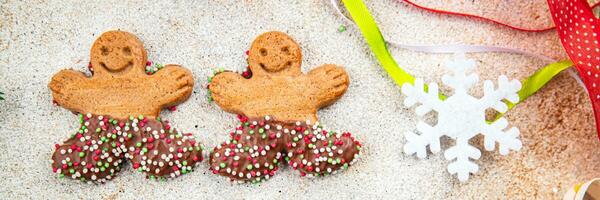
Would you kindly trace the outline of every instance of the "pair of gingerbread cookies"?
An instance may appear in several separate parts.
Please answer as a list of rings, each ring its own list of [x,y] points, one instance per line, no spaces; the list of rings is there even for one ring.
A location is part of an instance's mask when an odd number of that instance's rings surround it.
[[[59,105],[79,114],[80,129],[62,144],[56,144],[56,149],[52,157],[52,169],[61,177],[66,176],[84,181],[104,182],[113,178],[120,170],[126,161],[130,161],[133,168],[144,173],[150,178],[173,178],[189,172],[202,160],[203,146],[196,141],[191,134],[184,134],[159,117],[160,109],[178,105],[190,97],[194,83],[190,70],[174,65],[161,66],[159,71],[148,70],[146,53],[141,41],[132,34],[121,31],[110,31],[101,35],[92,46],[90,68],[92,76],[71,70],[62,70],[53,77],[49,85],[55,102]],[[334,65],[323,65],[303,75],[300,69],[302,57],[300,47],[293,39],[281,32],[268,32],[261,35],[253,42],[248,59],[251,76],[228,72],[220,73],[212,77],[208,87],[215,102],[226,111],[238,114],[241,124],[230,135],[230,139],[210,151],[210,171],[240,181],[261,181],[273,176],[280,163],[286,162],[303,175],[324,176],[346,168],[355,161],[362,146],[348,133],[338,133],[325,130],[317,121],[316,111],[320,108],[331,104],[343,95],[349,84],[348,76],[342,68]]]

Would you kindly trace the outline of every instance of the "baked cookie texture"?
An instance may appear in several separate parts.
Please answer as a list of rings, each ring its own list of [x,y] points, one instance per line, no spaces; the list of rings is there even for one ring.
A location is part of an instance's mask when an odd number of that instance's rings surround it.
[[[335,173],[340,169],[345,169],[359,157],[361,144],[348,133],[328,131],[317,121],[317,110],[333,103],[345,93],[349,84],[349,78],[345,70],[340,66],[328,64],[316,68],[305,74],[301,72],[302,55],[300,46],[286,33],[274,31],[262,34],[255,39],[248,53],[249,71],[241,75],[233,72],[220,72],[210,79],[208,87],[212,99],[225,111],[238,114],[241,124],[230,135],[230,139],[212,150],[209,161],[213,173],[229,177],[233,181],[243,182],[247,181],[254,182],[265,180],[273,176],[280,163],[286,162],[295,169],[299,170],[302,176],[323,176]]]
[[[84,181],[104,182],[113,178],[120,169],[125,160],[130,160],[135,169],[146,174],[148,178],[172,178],[188,172],[202,159],[202,146],[196,142],[191,134],[184,134],[172,127],[167,121],[159,118],[160,109],[180,104],[190,97],[194,83],[191,71],[177,65],[166,65],[155,73],[146,72],[147,56],[142,42],[133,34],[122,31],[109,31],[102,34],[93,44],[90,55],[90,69],[92,76],[88,77],[82,72],[71,70],[62,70],[53,76],[49,85],[55,103],[78,114],[81,128],[62,144],[56,144],[56,149],[52,157],[52,169],[62,177],[66,176]]]
[[[220,73],[212,78],[209,88],[213,99],[221,108],[228,112],[240,114],[250,117],[263,117],[268,115],[278,120],[299,121],[310,120],[314,122],[317,121],[317,109],[331,104],[340,98],[348,88],[349,78],[345,70],[340,66],[329,64],[318,67],[305,74],[301,73],[301,66],[302,56],[300,47],[293,39],[283,32],[267,32],[257,37],[249,50],[248,62],[252,77],[248,79],[234,72],[226,72]]]

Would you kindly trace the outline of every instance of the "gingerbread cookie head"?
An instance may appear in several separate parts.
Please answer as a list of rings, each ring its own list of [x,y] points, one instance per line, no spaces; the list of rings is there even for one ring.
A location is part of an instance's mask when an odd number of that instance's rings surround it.
[[[248,60],[249,66],[254,75],[262,76],[267,74],[276,75],[281,75],[296,76],[301,75],[301,68],[302,56],[300,47],[294,40],[285,33],[273,31],[262,34],[255,39],[250,48]]]
[[[106,73],[110,73],[115,75],[122,74],[131,70],[143,73],[147,62],[147,55],[142,42],[137,37],[130,33],[121,31],[110,31],[103,33],[94,43],[90,55],[92,66],[95,66],[95,72],[103,75]]]
[[[343,68],[336,65],[328,64],[315,68],[305,75],[301,71],[301,65],[302,57],[300,47],[291,37],[281,32],[268,32],[259,36],[253,43],[249,52],[248,64],[253,76],[247,79],[238,74],[231,72],[219,73],[212,78],[209,87],[210,93],[217,104],[226,111],[244,115],[253,118],[271,115],[275,120],[285,121],[317,121],[317,110],[334,102],[344,94],[349,84],[349,77]]]
[[[156,118],[162,108],[176,105],[188,99],[191,94],[194,82],[190,71],[177,65],[167,65],[155,74],[150,75],[145,73],[147,58],[143,45],[139,39],[130,33],[119,31],[110,31],[101,35],[93,45],[90,55],[92,76],[88,77],[81,72],[72,70],[62,70],[54,76],[49,84],[55,102],[63,107],[78,113],[90,113],[102,115],[108,115],[120,119],[141,115]]]

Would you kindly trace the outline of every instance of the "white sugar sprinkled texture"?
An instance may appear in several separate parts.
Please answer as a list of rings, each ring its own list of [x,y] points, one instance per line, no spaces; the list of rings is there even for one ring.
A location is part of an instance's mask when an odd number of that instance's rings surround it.
[[[418,117],[402,104],[403,100],[400,90],[379,66],[357,29],[349,26],[343,34],[336,31],[343,22],[327,4],[321,1],[214,1],[203,3],[188,1],[162,1],[158,3],[123,1],[80,2],[76,1],[1,1],[0,8],[0,86],[7,100],[0,104],[0,199],[21,199],[30,197],[38,199],[93,199],[186,198],[271,198],[278,199],[289,198],[318,199],[335,197],[341,199],[401,198],[406,199],[441,199],[499,198],[520,199],[533,196],[542,199],[559,198],[571,185],[594,177],[600,169],[600,157],[591,107],[584,90],[568,74],[561,74],[545,88],[509,113],[507,119],[521,131],[522,150],[503,157],[494,152],[484,152],[478,163],[482,169],[462,185],[446,171],[447,161],[440,155],[432,155],[427,159],[421,160],[402,154],[404,141],[402,133],[414,130]],[[365,146],[362,159],[348,170],[331,177],[312,179],[302,178],[289,167],[283,167],[274,178],[259,185],[231,185],[224,178],[210,174],[207,163],[203,163],[192,173],[168,182],[150,182],[127,166],[113,181],[103,185],[89,185],[66,179],[59,179],[51,172],[49,160],[55,143],[60,142],[77,129],[77,118],[64,108],[52,106],[48,82],[53,74],[64,68],[85,70],[89,57],[89,50],[96,37],[104,31],[118,28],[134,33],[144,42],[150,59],[156,62],[181,64],[192,71],[197,83],[192,97],[174,112],[164,111],[162,115],[182,131],[191,132],[206,145],[211,147],[225,140],[228,133],[237,123],[233,114],[226,113],[206,100],[205,79],[218,67],[240,70],[245,67],[244,52],[257,34],[271,30],[285,31],[300,43],[304,57],[303,71],[307,71],[327,62],[345,66],[352,81],[346,95],[333,105],[319,112],[321,122],[333,129],[351,131]],[[366,1],[385,36],[397,42],[411,44],[432,44],[457,43],[499,45],[515,47],[557,58],[565,58],[555,32],[522,33],[475,20],[429,14],[395,0]],[[509,54],[484,53],[467,55],[479,64],[475,71],[483,81],[505,74],[512,79],[522,79],[545,63],[532,58]],[[439,82],[448,71],[439,65],[452,56],[420,53],[391,48],[392,54],[407,71],[430,82]],[[538,9],[518,10],[532,7],[530,2],[515,1],[515,9],[509,12],[538,12]],[[448,147],[452,141],[442,139],[442,148]],[[539,0],[533,6],[546,6],[545,1]],[[483,140],[476,140],[474,144],[483,147]],[[522,21],[507,14],[509,20]],[[474,94],[481,95],[482,91],[475,89]],[[450,88],[440,88],[445,94]]]

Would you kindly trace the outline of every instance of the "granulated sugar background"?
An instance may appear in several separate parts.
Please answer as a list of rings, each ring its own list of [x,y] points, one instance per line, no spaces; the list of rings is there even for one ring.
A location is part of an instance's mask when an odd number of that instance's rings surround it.
[[[519,128],[524,145],[521,150],[502,157],[497,152],[485,152],[477,162],[481,168],[467,183],[461,183],[446,171],[447,162],[440,153],[421,160],[402,154],[403,133],[414,130],[419,119],[412,110],[404,106],[400,89],[381,68],[356,27],[349,26],[347,31],[341,33],[336,30],[344,22],[326,2],[317,0],[303,1],[155,1],[0,1],[0,90],[7,94],[0,104],[0,199],[123,199],[158,198],[249,199],[324,199],[379,199],[388,198],[411,199],[557,199],[574,184],[599,176],[600,153],[591,107],[585,91],[569,73],[560,74],[539,92],[512,110],[507,116],[511,124]],[[114,180],[102,185],[85,184],[67,179],[59,179],[52,172],[49,160],[55,144],[61,142],[78,128],[77,118],[68,110],[52,105],[51,95],[47,85],[52,75],[64,68],[86,70],[91,45],[103,31],[119,29],[135,33],[145,44],[149,59],[155,62],[180,64],[192,71],[196,82],[193,95],[174,112],[164,111],[161,117],[169,119],[181,130],[192,133],[210,148],[225,140],[229,131],[237,124],[235,115],[223,112],[219,107],[207,101],[206,78],[217,68],[240,70],[246,66],[244,52],[258,34],[272,30],[284,31],[295,38],[302,48],[305,72],[327,62],[345,66],[351,78],[351,83],[346,95],[333,105],[318,112],[321,122],[333,129],[353,132],[364,144],[363,159],[343,173],[323,178],[303,178],[289,167],[283,167],[276,176],[265,183],[233,185],[224,178],[210,173],[206,162],[201,163],[193,173],[165,182],[149,181],[128,166]],[[518,48],[558,59],[566,59],[555,32],[522,33],[477,20],[426,13],[397,0],[368,0],[367,4],[387,39],[405,44],[452,44],[456,43],[494,45]],[[480,53],[466,55],[477,61],[481,80],[494,79],[502,73],[516,79],[523,79],[547,63],[531,57],[500,53]],[[391,52],[400,66],[416,76],[422,77],[428,82],[440,82],[443,74],[449,71],[441,66],[451,55],[419,53],[391,47]],[[501,12],[488,12],[501,19],[523,25],[534,23],[548,24],[547,13],[545,0],[525,1],[510,0],[514,6]],[[459,3],[449,3],[443,7],[487,7],[491,9],[503,0],[479,2],[467,0]],[[472,93],[481,96],[481,82]],[[450,140],[443,140],[446,148],[454,143]],[[474,140],[474,144],[482,148],[482,140]],[[451,90],[443,88],[445,94],[451,94]]]

